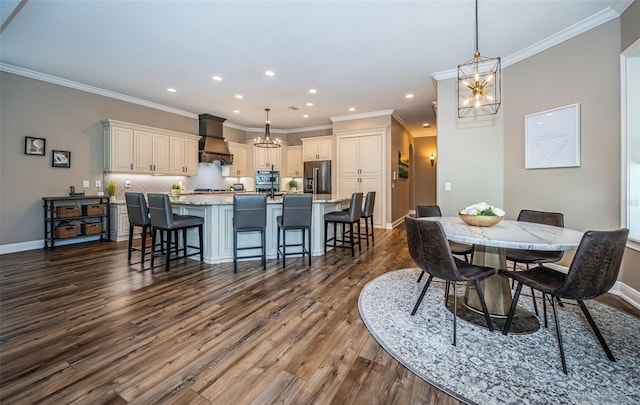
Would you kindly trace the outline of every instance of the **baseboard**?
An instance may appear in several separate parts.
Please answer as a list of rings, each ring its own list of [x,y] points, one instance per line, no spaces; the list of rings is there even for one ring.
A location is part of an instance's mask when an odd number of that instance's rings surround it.
[[[37,240],[33,241],[30,241],[10,244],[0,245],[0,255],[25,251],[32,250],[40,249],[44,248],[44,240]],[[85,237],[80,237],[67,240],[56,240],[55,246],[61,246],[97,240],[99,240],[101,236],[87,236]]]

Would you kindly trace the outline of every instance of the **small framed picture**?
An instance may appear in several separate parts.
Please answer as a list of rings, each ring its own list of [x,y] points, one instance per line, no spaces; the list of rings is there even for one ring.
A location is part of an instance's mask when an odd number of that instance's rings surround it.
[[[28,135],[25,139],[25,154],[29,155],[40,156],[45,156],[45,148],[46,140],[43,138],[29,137]]]
[[[52,167],[70,168],[70,152],[68,151],[52,150]]]

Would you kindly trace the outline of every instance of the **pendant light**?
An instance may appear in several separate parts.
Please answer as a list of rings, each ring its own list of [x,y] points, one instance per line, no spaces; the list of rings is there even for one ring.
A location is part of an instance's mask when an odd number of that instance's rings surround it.
[[[268,116],[270,109],[265,107],[266,114],[267,112],[267,117],[265,129],[265,134],[264,139],[258,138],[254,139],[254,146],[264,148],[277,148],[281,147],[280,139],[273,140],[270,135],[270,122]]]
[[[474,116],[489,115],[497,113],[501,103],[501,61],[500,57],[495,58],[489,57],[482,57],[478,49],[478,0],[475,0],[475,50],[474,57],[465,63],[458,66],[458,117],[461,118]]]

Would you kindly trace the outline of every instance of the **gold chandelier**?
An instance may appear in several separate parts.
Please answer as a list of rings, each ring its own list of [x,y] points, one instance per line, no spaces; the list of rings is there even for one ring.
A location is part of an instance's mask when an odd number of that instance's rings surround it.
[[[495,58],[489,57],[482,57],[478,49],[478,0],[475,1],[475,50],[474,57],[465,63],[458,66],[458,117],[462,118],[466,117],[496,114],[501,104],[501,61],[500,57]]]
[[[268,108],[264,108],[267,113],[267,117],[265,129],[265,134],[264,139],[258,138],[254,139],[254,146],[264,148],[277,148],[281,147],[281,141],[278,139],[273,140],[270,135],[270,122],[268,116],[270,109]]]

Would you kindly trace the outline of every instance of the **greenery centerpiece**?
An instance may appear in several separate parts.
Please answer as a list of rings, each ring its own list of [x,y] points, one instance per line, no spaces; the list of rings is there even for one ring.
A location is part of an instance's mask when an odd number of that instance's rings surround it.
[[[501,209],[493,206],[484,202],[480,202],[469,206],[459,211],[459,217],[466,223],[473,226],[489,227],[495,225],[501,221],[505,214],[505,212]]]
[[[177,194],[179,194],[181,192],[181,188],[180,184],[176,183],[172,185],[172,193]]]
[[[288,185],[289,183],[290,190],[297,190],[297,187],[298,183],[296,179],[293,178],[289,181]]]
[[[106,187],[107,193],[109,196],[111,200],[115,200],[116,188],[116,184],[112,179],[107,185]]]

